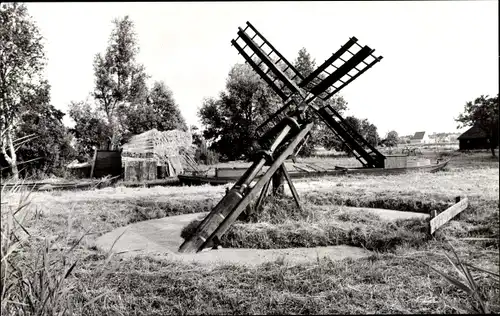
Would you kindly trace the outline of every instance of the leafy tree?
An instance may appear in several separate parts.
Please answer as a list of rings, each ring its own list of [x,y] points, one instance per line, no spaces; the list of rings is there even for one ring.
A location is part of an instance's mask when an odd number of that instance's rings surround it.
[[[379,144],[380,140],[380,136],[378,135],[377,128],[374,124],[370,123],[367,119],[363,119],[361,122],[361,127],[360,131],[362,136],[366,139],[368,143],[374,147],[375,147]]]
[[[395,131],[390,131],[382,142],[384,144],[387,146],[392,147],[397,145],[399,141],[399,137],[397,132]]]
[[[35,93],[37,87],[41,79],[41,73],[45,64],[44,49],[42,42],[42,37],[37,26],[28,14],[27,9],[23,4],[13,3],[2,3],[0,9],[0,114],[1,150],[3,157],[10,167],[14,179],[18,178],[17,158],[14,145],[15,131],[22,113],[22,100]]]
[[[144,67],[136,62],[135,58],[139,50],[133,23],[127,15],[121,19],[115,19],[113,22],[115,26],[110,37],[108,46],[104,55],[98,54],[95,56],[94,63],[95,85],[93,96],[105,113],[107,119],[107,123],[110,127],[112,132],[110,139],[111,143],[111,149],[114,150],[119,146],[123,132],[123,127],[120,121],[120,115],[119,110],[127,106],[132,102],[136,102],[145,96],[145,82],[146,76],[144,72]]]
[[[307,52],[306,47],[305,49],[304,47],[299,50],[298,55],[294,62],[294,66],[297,70],[304,78],[310,75],[316,68],[316,64],[315,59],[313,59],[311,55]],[[295,79],[299,82],[301,80],[297,79]]]
[[[123,113],[127,114],[123,120],[128,131],[132,135],[139,134],[148,130],[155,128],[160,131],[166,131],[176,129],[187,131],[187,126],[178,106],[175,102],[172,91],[162,82],[155,82],[146,100],[133,104],[128,107],[123,109]]]
[[[107,148],[112,132],[103,116],[87,102],[71,102],[69,105],[69,115],[75,121],[75,126],[70,130],[74,135],[77,140],[76,147],[80,162],[91,158],[95,147],[96,149]]]
[[[258,148],[256,144],[257,136],[255,132],[256,127],[273,114],[283,105],[283,101],[275,93],[248,65],[236,64],[230,72],[226,84],[226,91],[222,92],[218,98],[208,98],[204,100],[198,114],[205,128],[204,135],[206,139],[212,141],[212,148],[222,155],[221,159],[240,159],[248,155]],[[317,123],[310,135],[307,142],[302,148],[299,154],[305,156],[310,155],[314,148],[324,136],[320,131],[326,131],[325,127],[320,119],[310,111],[308,117]],[[304,47],[299,52],[294,65],[303,76],[309,75],[315,68],[315,62]],[[346,101],[341,97],[334,97],[326,102],[341,113],[346,109]],[[315,101],[318,106],[324,102]],[[291,78],[291,69],[287,73]],[[301,78],[294,78],[298,83]],[[281,63],[282,68],[286,67]]]
[[[201,146],[203,141],[204,141],[203,136],[199,128],[195,125],[191,125],[190,128],[191,134],[192,132],[193,144],[196,146]]]
[[[458,118],[455,119],[459,124],[458,128],[475,125],[485,133],[490,143],[490,149],[493,157],[495,157],[495,149],[498,145],[499,141],[499,112],[498,93],[496,97],[491,97],[482,95],[474,100],[473,102],[470,101],[465,104],[464,108],[464,112],[459,114]]]
[[[373,146],[377,146],[379,142],[380,138],[378,134],[376,126],[372,124],[366,119],[361,120],[353,116],[348,116],[344,119],[350,126],[364,138]],[[348,147],[340,140],[335,137],[330,137],[323,140],[326,149],[334,149],[338,151],[343,151],[349,154],[351,154]]]
[[[46,174],[50,173],[61,174],[66,164],[75,157],[74,149],[70,146],[71,136],[62,122],[62,119],[65,114],[61,111],[54,108],[50,103],[50,87],[45,80],[36,89],[35,93],[22,100],[23,113],[17,127],[16,137],[19,139],[28,139],[31,134],[35,139],[23,143],[18,148],[17,153],[19,161],[28,162],[22,166],[26,174],[35,174],[39,172]]]
[[[319,145],[326,146],[330,146],[329,142],[337,143],[333,135],[328,127],[318,116],[309,111],[308,118],[312,120],[315,124],[312,129],[306,144],[304,145],[299,153],[300,156],[310,156],[313,152],[315,147]],[[307,51],[305,48],[299,50],[297,58],[294,62],[294,66],[297,70],[304,78],[311,74],[316,68],[316,62]],[[341,114],[347,109],[347,103],[342,96],[334,96],[325,102],[319,99],[315,100],[313,104],[318,107],[329,105]],[[314,83],[310,83],[306,86],[310,88],[314,86]],[[298,84],[301,80],[298,77],[295,79]],[[324,76],[320,75],[319,79],[324,79]]]
[[[254,73],[250,66],[243,64],[237,64],[230,70],[226,84],[226,91],[220,93],[219,98],[208,98],[204,100],[198,114],[205,129],[203,133],[205,139],[212,142],[211,148],[221,155],[222,160],[237,160],[249,155],[257,147],[255,130],[267,117],[278,109],[281,101],[271,89],[258,75]]]

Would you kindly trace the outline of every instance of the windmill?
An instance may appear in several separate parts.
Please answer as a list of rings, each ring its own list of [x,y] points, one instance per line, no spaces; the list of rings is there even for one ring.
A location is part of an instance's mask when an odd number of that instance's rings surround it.
[[[180,252],[197,252],[217,244],[221,237],[260,192],[255,208],[258,208],[267,193],[272,180],[283,174],[289,186],[296,203],[300,208],[300,200],[283,162],[290,156],[294,156],[305,142],[314,124],[307,116],[309,110],[315,113],[352,152],[365,168],[383,168],[385,157],[345,121],[343,117],[326,101],[382,59],[374,55],[374,49],[359,44],[357,38],[352,37],[336,52],[308,76],[304,76],[282,55],[271,44],[251,23],[247,21],[245,29],[238,28],[237,37],[230,42],[253,69],[276,93],[283,101],[283,106],[258,127],[259,143],[263,149],[256,151],[253,157],[253,163],[213,209],[198,226],[192,236],[186,239],[179,249]],[[262,176],[257,177],[265,165],[269,166]]]

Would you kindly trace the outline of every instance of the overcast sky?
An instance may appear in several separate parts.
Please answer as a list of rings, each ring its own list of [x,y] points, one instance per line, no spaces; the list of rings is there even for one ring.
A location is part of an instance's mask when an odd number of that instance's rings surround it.
[[[319,65],[352,36],[358,37],[359,43],[376,49],[375,54],[384,56],[383,60],[340,92],[348,102],[349,114],[367,119],[376,125],[382,138],[389,130],[395,130],[401,135],[412,134],[417,131],[438,132],[458,132],[454,119],[463,109],[465,102],[484,94],[494,95],[498,94],[499,64],[498,1],[456,1],[354,2],[253,2],[101,3],[29,3],[27,7],[45,37],[45,49],[48,60],[46,74],[51,86],[52,104],[66,112],[68,103],[85,99],[92,90],[94,83],[92,63],[95,54],[106,50],[114,18],[129,15],[134,22],[140,48],[138,62],[143,63],[153,80],[163,80],[172,90],[182,113],[189,124],[199,124],[196,113],[204,97],[216,97],[223,88],[231,66],[244,60],[229,43],[236,36],[237,28],[249,21],[291,62],[295,59],[300,48],[305,47]]]

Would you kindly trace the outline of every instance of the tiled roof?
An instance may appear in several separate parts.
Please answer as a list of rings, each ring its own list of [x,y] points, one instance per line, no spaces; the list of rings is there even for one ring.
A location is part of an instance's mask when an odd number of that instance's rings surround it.
[[[474,139],[485,138],[487,137],[485,132],[477,126],[474,126],[470,128],[458,137],[457,139]]]
[[[420,140],[424,138],[425,132],[425,131],[421,132],[416,132],[412,138],[410,139],[415,140]]]

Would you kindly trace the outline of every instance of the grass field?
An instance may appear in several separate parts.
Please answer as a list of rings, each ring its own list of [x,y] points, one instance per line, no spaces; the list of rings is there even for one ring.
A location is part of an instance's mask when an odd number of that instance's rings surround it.
[[[499,280],[487,273],[474,270],[479,298],[452,284],[427,265],[455,277],[459,276],[443,253],[450,253],[449,243],[464,261],[486,270],[499,273],[499,162],[484,152],[463,154],[454,158],[446,170],[432,174],[420,173],[376,177],[356,176],[296,180],[296,187],[303,200],[304,212],[297,211],[290,199],[268,202],[261,214],[234,225],[224,239],[226,246],[256,248],[349,244],[373,250],[374,254],[367,259],[334,261],[319,258],[315,263],[290,266],[278,261],[253,268],[235,265],[207,266],[172,262],[152,257],[119,258],[97,249],[94,244],[97,237],[116,228],[135,222],[179,214],[208,211],[221,199],[227,186],[130,188],[116,187],[90,191],[66,192],[34,192],[29,196],[30,204],[15,216],[24,220],[16,236],[22,240],[7,258],[23,272],[23,279],[37,277],[23,297],[19,278],[2,279],[2,285],[12,283],[10,290],[3,294],[2,311],[15,314],[14,309],[46,310],[48,316],[65,309],[67,314],[84,315],[240,314],[423,313],[466,313],[472,310],[480,310],[479,301],[486,302],[491,312],[500,313]],[[425,224],[422,220],[404,220],[391,224],[380,221],[376,216],[354,216],[341,212],[342,205],[380,207],[422,212],[446,208],[458,194],[470,197],[470,207],[431,238],[423,232]],[[6,234],[4,223],[10,208],[15,209],[23,193],[2,192],[2,233]],[[344,231],[333,224],[333,217],[353,226]],[[47,284],[62,284],[47,295]],[[4,254],[2,249],[2,275],[6,275]]]

